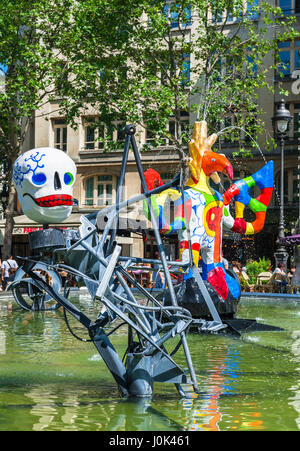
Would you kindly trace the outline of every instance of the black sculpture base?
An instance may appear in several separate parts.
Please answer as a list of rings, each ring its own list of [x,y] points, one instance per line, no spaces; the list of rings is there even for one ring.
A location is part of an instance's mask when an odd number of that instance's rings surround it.
[[[194,318],[212,319],[210,312],[202,293],[195,279],[191,278],[179,284],[174,287],[179,305],[189,310]],[[234,318],[237,311],[238,305],[240,298],[236,299],[231,296],[230,295],[226,301],[218,295],[209,282],[204,281],[206,287],[219,314],[222,319],[230,319]],[[171,305],[171,299],[169,293],[163,293],[157,298],[160,300],[166,305]]]
[[[47,251],[59,248],[65,248],[70,243],[75,242],[79,239],[79,235],[77,230],[66,229],[54,228],[48,228],[47,228],[29,233],[29,246],[32,251]]]

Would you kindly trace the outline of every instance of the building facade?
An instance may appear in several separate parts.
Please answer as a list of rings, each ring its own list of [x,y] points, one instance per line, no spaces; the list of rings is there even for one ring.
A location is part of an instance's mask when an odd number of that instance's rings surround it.
[[[278,55],[284,66],[276,72],[271,68],[268,72],[269,81],[274,87],[274,95],[263,89],[259,92],[258,107],[262,109],[265,126],[265,133],[259,140],[259,149],[254,150],[252,158],[236,157],[237,145],[220,139],[219,150],[229,158],[234,169],[234,180],[239,179],[254,173],[268,161],[273,159],[275,171],[275,189],[268,212],[265,229],[255,237],[243,237],[228,233],[224,235],[224,256],[230,260],[237,259],[243,262],[250,258],[266,257],[273,258],[277,236],[279,210],[280,148],[273,146],[270,151],[266,152],[266,139],[273,137],[272,118],[282,97],[280,88],[288,92],[285,101],[293,117],[285,144],[285,161],[284,178],[286,234],[290,234],[295,227],[299,214],[299,174],[298,163],[299,147],[300,81],[300,36],[298,40],[280,43],[278,50]],[[58,103],[52,102],[45,105],[42,110],[36,112],[32,122],[31,133],[26,148],[55,147],[64,151],[75,161],[78,173],[74,189],[74,196],[78,202],[74,207],[72,217],[66,226],[78,227],[80,216],[103,208],[115,202],[117,185],[121,167],[124,143],[124,123],[116,122],[110,138],[114,143],[114,150],[109,150],[106,146],[107,130],[102,126],[98,113],[92,108],[77,118],[77,129],[71,128],[58,113]],[[151,167],[159,172],[164,182],[169,181],[177,172],[180,164],[179,156],[167,139],[161,147],[153,147],[153,136],[143,128],[137,128],[136,137],[145,171]],[[117,234],[125,255],[153,257],[157,250],[150,230],[145,230],[135,233],[124,229]],[[17,224],[13,241],[14,255],[26,255],[28,251],[28,232],[40,226],[29,223],[22,217],[15,220]],[[141,184],[132,154],[128,163],[125,182],[125,197],[130,198],[141,192]],[[286,16],[296,15],[296,26],[300,30],[300,0],[273,0],[269,2],[281,7]],[[167,243],[171,259],[178,258],[178,244],[175,236]],[[183,113],[182,120],[183,124],[192,126],[195,119],[194,113]],[[133,218],[144,218],[141,204],[127,214]],[[274,53],[265,58],[264,65],[269,69],[274,63]],[[233,16],[225,28],[236,27],[235,19]],[[261,27],[261,14],[257,14],[252,18]],[[187,29],[193,29],[192,14]],[[170,132],[174,125],[171,117],[169,123]],[[270,38],[274,36],[275,30],[270,28]],[[193,65],[192,54],[187,65]],[[174,29],[176,34],[176,21],[173,16]]]

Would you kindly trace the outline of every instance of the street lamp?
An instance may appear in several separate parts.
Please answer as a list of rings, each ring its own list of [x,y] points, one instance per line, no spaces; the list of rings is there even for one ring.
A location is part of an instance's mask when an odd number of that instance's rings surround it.
[[[280,182],[280,210],[278,230],[278,237],[276,243],[276,251],[274,254],[277,268],[279,263],[283,263],[286,269],[286,267],[288,256],[284,244],[282,240],[285,236],[284,231],[284,140],[287,135],[288,127],[291,120],[291,115],[288,109],[286,108],[284,100],[281,100],[280,104],[274,115],[272,119],[274,131],[274,136],[280,140],[281,150]]]

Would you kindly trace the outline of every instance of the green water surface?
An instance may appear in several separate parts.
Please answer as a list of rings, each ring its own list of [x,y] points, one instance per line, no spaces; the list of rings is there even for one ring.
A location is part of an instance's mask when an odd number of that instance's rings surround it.
[[[21,310],[12,298],[2,297],[0,299],[0,431],[73,431],[201,431],[231,431],[238,430],[295,431],[300,429],[300,302],[275,299],[242,299],[238,316],[282,327],[285,331],[250,333],[239,339],[220,335],[189,335],[188,340],[201,394],[196,395],[190,386],[184,386],[189,396],[184,399],[179,398],[173,384],[154,384],[154,395],[152,400],[127,400],[120,397],[115,383],[92,343],[79,342],[68,331],[61,312],[32,313]],[[83,293],[72,299],[86,314],[94,319],[99,306],[94,306],[87,295]],[[112,340],[122,358],[126,348],[127,338],[125,329],[120,328]],[[83,338],[89,338],[72,318],[71,324],[77,334]],[[186,368],[186,362],[181,349],[175,356],[176,362]]]

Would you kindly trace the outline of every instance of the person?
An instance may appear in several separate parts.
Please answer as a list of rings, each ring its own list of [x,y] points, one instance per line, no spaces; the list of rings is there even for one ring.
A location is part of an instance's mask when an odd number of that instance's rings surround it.
[[[158,264],[153,264],[153,269],[154,269],[152,277],[153,285],[153,287],[162,289],[165,286],[164,273],[161,271],[162,267],[161,265],[157,263]],[[160,260],[160,255],[158,251],[156,251],[155,254],[155,258],[158,260]]]
[[[229,269],[229,263],[227,259],[223,257],[222,258],[222,262],[226,271],[227,270]]]
[[[18,264],[17,263],[13,258],[14,257],[10,256],[2,262],[1,269],[1,273],[3,286],[3,290],[6,290],[7,288],[12,282],[14,280],[15,274],[18,268]]]
[[[293,286],[293,277],[295,276],[296,266],[296,265],[292,264],[290,270],[288,273],[288,277],[292,287],[292,293],[295,294],[299,294],[299,287],[297,286]]]
[[[242,264],[241,266],[240,262],[236,261],[232,261],[232,267],[234,272],[238,275],[241,273],[242,269]]]
[[[288,274],[288,277],[291,278],[293,277],[296,269],[296,266],[294,265],[292,265]]]
[[[273,272],[273,274],[280,274],[286,276],[285,267],[286,266],[282,263],[279,263],[278,265]]]
[[[273,272],[273,276],[277,285],[279,285],[281,292],[286,292],[287,283],[287,275],[285,270],[285,266],[283,263],[279,263],[278,265]]]

